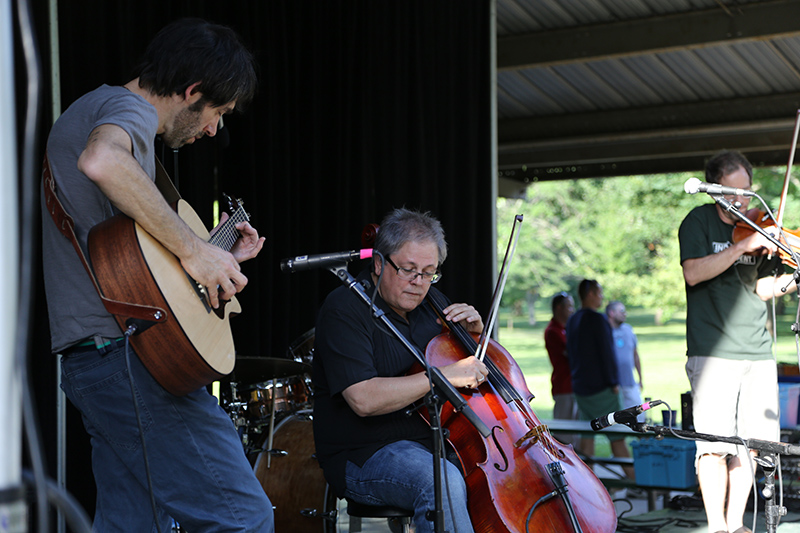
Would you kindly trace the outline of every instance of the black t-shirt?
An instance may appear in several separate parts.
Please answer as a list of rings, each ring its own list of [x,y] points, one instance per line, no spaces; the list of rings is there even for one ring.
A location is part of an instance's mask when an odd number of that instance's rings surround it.
[[[777,256],[770,261],[764,256],[754,256],[742,255],[733,265],[716,277],[691,287],[686,284],[687,308],[687,356],[713,356],[731,359],[763,360],[772,358],[770,335],[766,328],[767,304],[755,293],[757,280],[768,275],[781,264]],[[708,256],[713,253],[718,253],[731,246],[733,226],[722,221],[718,215],[715,204],[706,204],[695,208],[686,216],[679,229],[680,253],[681,261]]]
[[[313,361],[314,409],[313,425],[316,453],[327,480],[339,496],[343,496],[345,464],[349,460],[360,466],[378,450],[387,444],[401,440],[419,441],[431,448],[431,430],[419,414],[405,415],[406,408],[384,415],[361,417],[354,413],[341,394],[350,385],[376,377],[392,377],[406,375],[417,360],[389,330],[373,318],[370,308],[345,286],[336,289],[327,297],[318,314],[315,332],[315,348]],[[397,329],[423,353],[429,341],[442,332],[442,326],[436,323],[436,314],[426,301],[408,315],[408,322],[390,309],[378,294],[374,303],[385,312]],[[370,297],[374,288],[368,272],[364,271],[358,277],[358,281],[368,285],[366,292]]]

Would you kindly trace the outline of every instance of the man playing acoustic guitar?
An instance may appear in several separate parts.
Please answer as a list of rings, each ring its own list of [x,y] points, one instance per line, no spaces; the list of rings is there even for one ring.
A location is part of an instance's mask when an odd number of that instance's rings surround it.
[[[97,531],[167,531],[173,518],[190,531],[273,531],[273,509],[247,460],[231,421],[203,386],[183,396],[175,396],[159,385],[136,356],[127,357],[123,331],[104,305],[73,246],[46,214],[43,222],[44,272],[53,352],[62,354],[62,389],[80,411],[92,444],[92,465],[98,492],[94,526]],[[156,163],[153,143],[157,134],[172,149],[215,134],[222,115],[251,100],[257,89],[253,58],[230,28],[188,18],[168,25],[151,42],[133,80],[121,87],[104,85],[75,101],[53,126],[46,149],[58,197],[67,213],[74,218],[77,240],[86,255],[89,230],[120,211],[132,219],[180,261],[181,268],[207,291],[207,300],[214,309],[243,289],[247,281],[238,263],[257,256],[265,241],[247,221],[234,225],[241,236],[229,252],[204,241],[175,213],[154,184]],[[136,404],[132,401],[131,386],[135,389]]]

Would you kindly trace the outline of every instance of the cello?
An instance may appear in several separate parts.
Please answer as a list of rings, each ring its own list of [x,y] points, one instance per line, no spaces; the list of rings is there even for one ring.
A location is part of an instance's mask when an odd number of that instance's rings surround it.
[[[483,361],[489,369],[488,379],[472,390],[458,389],[462,396],[478,417],[490,427],[490,435],[485,437],[447,402],[441,409],[440,423],[449,433],[449,441],[459,458],[466,479],[470,517],[476,532],[614,533],[617,523],[615,510],[608,492],[594,473],[577,455],[570,445],[563,445],[554,439],[546,426],[541,423],[529,403],[533,397],[515,360],[504,348],[489,338],[490,319],[478,340],[460,325],[446,322],[442,310],[449,304],[437,290],[428,292],[428,301],[440,315],[445,331],[428,344],[425,355],[428,365],[435,367],[445,366],[468,356],[484,353]],[[362,235],[362,245],[368,246],[378,227],[369,224]],[[493,300],[495,311],[499,306],[499,291],[505,277],[501,275]],[[415,365],[410,372],[423,371],[422,365]],[[507,270],[508,250],[503,270]],[[427,410],[423,408],[419,411],[426,417]]]

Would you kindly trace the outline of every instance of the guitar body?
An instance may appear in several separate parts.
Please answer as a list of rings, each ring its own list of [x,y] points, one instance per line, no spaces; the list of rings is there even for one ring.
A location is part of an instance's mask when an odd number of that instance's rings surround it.
[[[165,321],[158,323],[131,337],[130,341],[142,362],[159,384],[174,395],[184,395],[223,377],[232,371],[235,363],[235,350],[229,322],[231,316],[240,312],[241,308],[235,297],[215,310],[208,305],[204,296],[198,292],[197,284],[183,270],[179,260],[132,219],[120,213],[97,225],[90,231],[88,239],[89,254],[93,269],[104,296],[117,300],[164,309],[167,316]],[[207,241],[210,235],[194,211],[184,200],[179,200],[176,207],[178,214],[197,235]],[[126,317],[115,316],[122,330],[126,330]]]

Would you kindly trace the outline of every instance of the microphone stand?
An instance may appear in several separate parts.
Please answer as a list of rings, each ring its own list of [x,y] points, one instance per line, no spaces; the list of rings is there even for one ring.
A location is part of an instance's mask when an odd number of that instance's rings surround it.
[[[739,445],[744,445],[750,450],[755,450],[759,452],[759,456],[753,459],[762,467],[765,475],[765,485],[761,492],[765,500],[764,513],[768,533],[776,533],[780,517],[786,515],[787,509],[775,502],[775,471],[777,467],[776,455],[787,455],[800,456],[800,445],[756,439],[748,439],[720,436],[661,426],[654,426],[643,423],[637,423],[634,418],[629,422],[621,422],[637,432],[644,433],[655,433],[658,437],[671,436],[676,436],[691,440],[702,440],[712,442],[724,442]],[[757,504],[754,510],[757,514]]]
[[[443,445],[440,432],[439,409],[440,399],[437,392],[443,396],[457,411],[462,413],[485,438],[489,437],[491,433],[488,427],[477,415],[457,390],[444,376],[438,368],[429,366],[423,353],[407,339],[403,335],[389,319],[385,312],[376,306],[360,284],[352,276],[346,269],[346,263],[327,268],[363,302],[370,307],[375,317],[381,321],[403,345],[424,366],[433,388],[426,396],[425,402],[429,412],[431,429],[433,433],[433,460],[435,508],[433,512],[434,531],[438,533],[444,532],[444,517],[442,487],[442,451]]]

